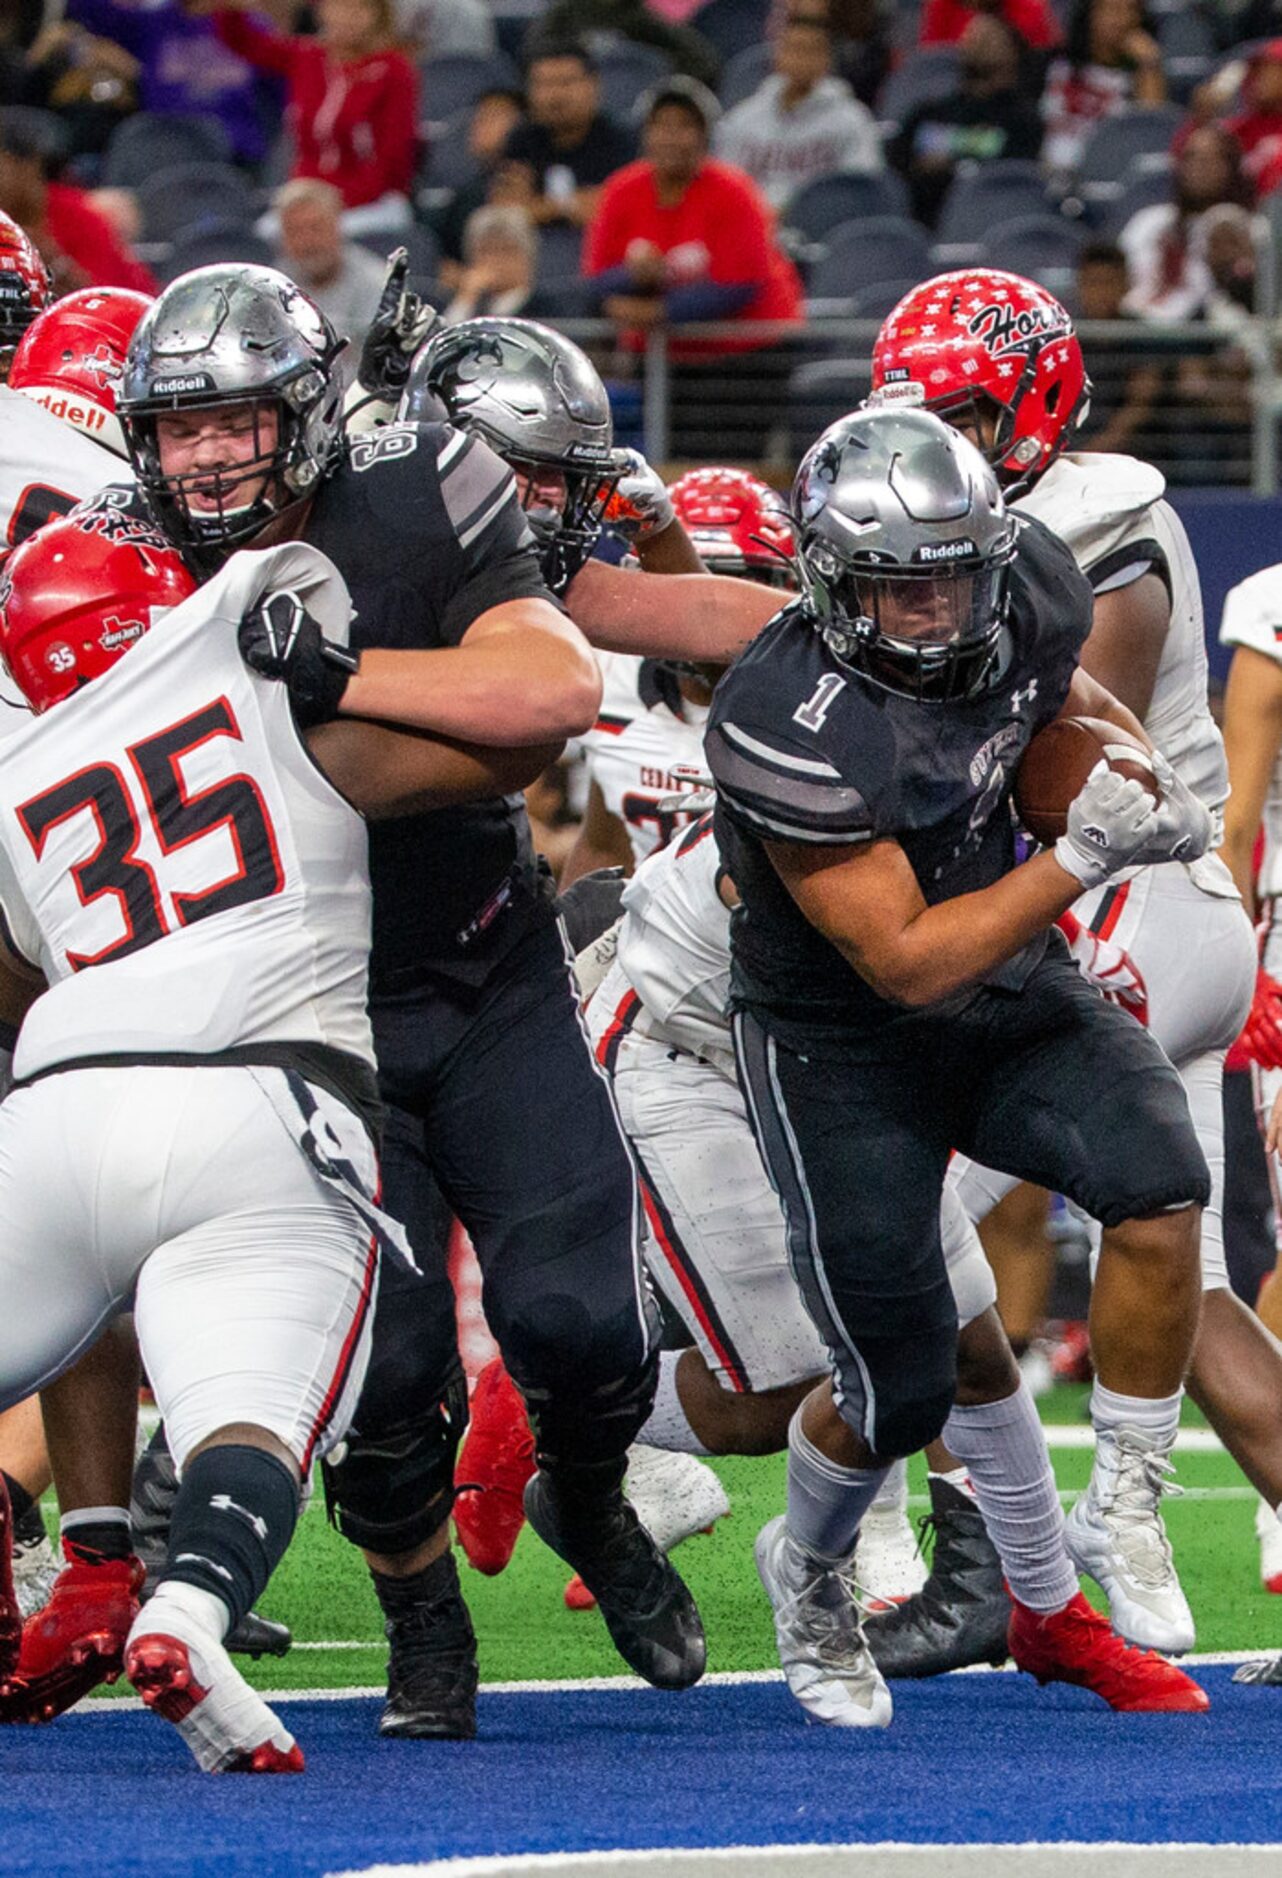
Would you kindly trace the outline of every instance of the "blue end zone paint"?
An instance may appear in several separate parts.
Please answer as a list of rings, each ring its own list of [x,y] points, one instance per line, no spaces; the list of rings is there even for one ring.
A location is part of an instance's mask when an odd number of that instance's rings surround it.
[[[385,1743],[374,1735],[378,1704],[368,1700],[281,1704],[309,1759],[303,1778],[202,1777],[167,1725],[140,1711],[71,1716],[48,1728],[0,1730],[0,1873],[186,1878],[301,1878],[370,1864],[524,1850],[864,1841],[974,1842],[1075,1841],[1282,1843],[1282,1691],[1233,1686],[1227,1667],[1199,1672],[1215,1704],[1207,1717],[1113,1717],[1093,1697],[1067,1689],[1038,1690],[1022,1675],[984,1675],[895,1688],[896,1722],[884,1735],[810,1728],[780,1684],[717,1686],[674,1697],[642,1690],[481,1695],[481,1737],[475,1744]]]

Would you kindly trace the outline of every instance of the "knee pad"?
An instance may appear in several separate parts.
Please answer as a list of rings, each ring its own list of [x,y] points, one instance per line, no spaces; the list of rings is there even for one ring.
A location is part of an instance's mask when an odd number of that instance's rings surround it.
[[[455,1455],[468,1421],[467,1380],[459,1370],[435,1403],[413,1420],[366,1438],[355,1426],[322,1464],[328,1515],[332,1524],[351,1544],[388,1556],[415,1549],[438,1530],[453,1508]]]

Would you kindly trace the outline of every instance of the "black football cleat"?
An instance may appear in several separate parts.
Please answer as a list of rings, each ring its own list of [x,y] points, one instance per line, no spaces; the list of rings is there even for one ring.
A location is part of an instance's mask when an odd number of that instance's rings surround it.
[[[476,1642],[471,1619],[461,1591],[454,1553],[450,1551],[411,1579],[397,1579],[374,1573],[375,1586],[385,1617],[385,1633],[389,1644],[388,1697],[379,1721],[379,1733],[385,1737],[467,1740],[475,1737],[478,1676]]]
[[[247,1655],[255,1661],[264,1656],[285,1657],[292,1647],[292,1633],[287,1625],[264,1618],[252,1609],[231,1629],[223,1640],[223,1648],[230,1653]]]
[[[526,1484],[524,1500],[527,1519],[540,1538],[572,1568],[595,1597],[615,1647],[634,1672],[657,1688],[680,1690],[697,1683],[706,1666],[706,1640],[697,1607],[682,1579],[648,1534],[618,1485],[599,1495],[563,1491],[549,1474],[540,1471]]]
[[[978,1664],[1002,1665],[1009,1655],[1007,1637],[1012,1608],[1001,1564],[977,1506],[970,1497],[937,1476],[928,1479],[932,1510],[926,1522],[934,1528],[934,1549],[930,1574],[923,1589],[890,1610],[867,1616],[863,1628],[877,1668],[888,1678],[923,1678]],[[853,1569],[858,1578],[858,1551]]]

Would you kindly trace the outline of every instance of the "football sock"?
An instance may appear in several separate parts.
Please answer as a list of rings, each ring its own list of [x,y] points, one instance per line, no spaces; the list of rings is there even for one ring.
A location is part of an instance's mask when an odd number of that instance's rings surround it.
[[[928,1478],[941,1480],[976,1504],[977,1500],[974,1484],[967,1469],[963,1465],[950,1470],[942,1471],[932,1469],[928,1470]]]
[[[298,1517],[299,1488],[290,1470],[276,1457],[254,1447],[230,1444],[206,1449],[187,1465],[173,1509],[168,1559],[159,1583],[182,1582],[215,1595],[227,1607],[232,1624],[238,1623],[258,1598],[288,1545]]]
[[[7,1488],[14,1524],[18,1524],[34,1503],[34,1498],[14,1477],[1,1469],[0,1473]]]
[[[659,1358],[659,1377],[654,1406],[648,1419],[636,1437],[637,1443],[669,1451],[706,1455],[711,1451],[702,1444],[690,1423],[680,1400],[676,1377],[677,1366],[683,1351],[663,1351]]]
[[[1117,1393],[1105,1387],[1097,1379],[1093,1386],[1090,1404],[1091,1420],[1097,1432],[1128,1427],[1137,1429],[1153,1438],[1165,1449],[1172,1445],[1178,1428],[1183,1396],[1182,1389],[1170,1396],[1157,1398],[1139,1398]]]
[[[407,1576],[389,1576],[371,1568],[371,1576],[381,1609],[388,1620],[404,1619],[423,1607],[440,1606],[452,1612],[461,1599],[456,1561],[452,1549],[447,1549],[441,1556],[417,1572]]]
[[[953,1407],[942,1436],[951,1452],[966,1465],[986,1528],[999,1556],[1013,1597],[1036,1612],[1060,1612],[1078,1592],[1078,1579],[1064,1543],[1064,1521],[1044,1434],[1031,1394],[1023,1382],[1013,1394],[1000,1402]]]
[[[906,1459],[899,1459],[891,1465],[868,1510],[883,1514],[906,1513],[908,1495]]]
[[[201,1628],[210,1631],[221,1643],[230,1628],[230,1615],[224,1599],[193,1584],[178,1580],[168,1579],[161,1583],[147,1607],[146,1629],[152,1632],[163,1631],[165,1627],[165,1613],[167,1609],[178,1609],[190,1616]]]
[[[87,1563],[127,1559],[132,1555],[133,1545],[129,1514],[127,1508],[110,1506],[92,1506],[64,1512],[60,1518],[60,1532],[65,1551],[78,1560]]]
[[[791,1537],[807,1552],[820,1561],[845,1561],[853,1550],[860,1522],[886,1476],[888,1468],[851,1469],[829,1459],[809,1440],[802,1427],[802,1408],[798,1408],[790,1422],[788,1444],[786,1529]]]

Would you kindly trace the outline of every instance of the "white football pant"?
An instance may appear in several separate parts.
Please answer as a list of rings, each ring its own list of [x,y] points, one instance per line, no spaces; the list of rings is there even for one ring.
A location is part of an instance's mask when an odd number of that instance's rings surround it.
[[[252,1424],[272,1432],[294,1455],[304,1476],[348,1428],[368,1359],[378,1262],[369,1227],[351,1203],[312,1170],[267,1086],[285,1079],[272,1068],[128,1066],[69,1070],[17,1089],[0,1108],[0,1408],[22,1400],[66,1370],[117,1312],[133,1310],[141,1352],[178,1468],[192,1449],[226,1424]],[[333,1096],[309,1085],[322,1115],[370,1195],[378,1187],[375,1151],[357,1117]]]
[[[1186,867],[1173,864],[1146,869],[1133,879],[1088,894],[1073,907],[1080,920],[1126,951],[1145,979],[1150,1031],[1182,1078],[1196,1134],[1209,1166],[1213,1188],[1200,1225],[1203,1290],[1229,1287],[1223,1236],[1224,1141],[1222,1083],[1224,1056],[1241,1029],[1251,1005],[1256,971],[1256,948],[1249,920],[1239,899],[1206,892],[1194,884]],[[981,1221],[1017,1183],[1013,1177],[980,1167],[959,1154],[950,1164],[948,1181],[970,1221]],[[1204,878],[1229,877],[1221,863],[1209,859],[1197,865]],[[1089,1220],[1093,1262],[1099,1255],[1100,1227]]]

